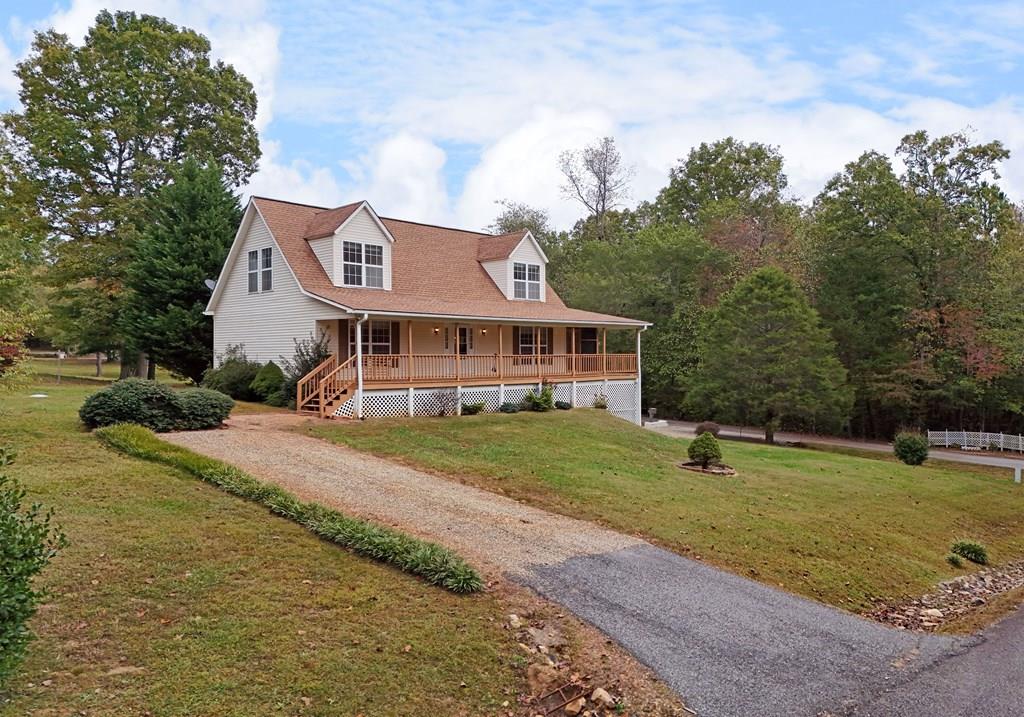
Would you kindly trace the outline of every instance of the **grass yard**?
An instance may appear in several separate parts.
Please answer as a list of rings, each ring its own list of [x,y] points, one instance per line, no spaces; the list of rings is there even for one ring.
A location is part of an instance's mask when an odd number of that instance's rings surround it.
[[[51,383],[0,396],[0,444],[16,447],[20,455],[10,471],[27,485],[33,498],[55,508],[72,544],[42,575],[53,596],[32,623],[37,634],[23,671],[0,701],[1,715],[295,715],[505,714],[500,705],[523,689],[522,658],[513,638],[502,627],[502,607],[494,595],[461,597],[318,540],[301,527],[170,468],[128,458],[105,449],[78,425],[76,410],[93,387]],[[46,400],[27,398],[36,388],[50,395]]]
[[[92,357],[70,357],[59,361],[55,358],[33,357],[27,360],[27,371],[38,380],[47,381],[55,380],[59,373],[62,379],[78,383],[93,383],[104,384],[117,380],[120,373],[120,363],[116,361],[103,362],[101,368],[101,375],[96,377],[95,362]],[[157,367],[157,379],[161,381],[172,382],[176,381],[167,370]]]
[[[909,467],[882,456],[867,458],[836,453],[723,441],[724,461],[739,471],[737,478],[712,477],[681,470],[675,464],[686,459],[686,441],[635,427],[600,410],[575,410],[571,412],[496,414],[457,418],[318,423],[309,429],[314,435],[460,479],[563,514],[594,520],[624,532],[639,534],[676,551],[819,600],[859,612],[870,608],[873,599],[918,595],[957,572],[944,561],[952,540],[966,536],[983,541],[995,563],[1024,557],[1024,489],[1013,484],[1006,471],[946,464]]]

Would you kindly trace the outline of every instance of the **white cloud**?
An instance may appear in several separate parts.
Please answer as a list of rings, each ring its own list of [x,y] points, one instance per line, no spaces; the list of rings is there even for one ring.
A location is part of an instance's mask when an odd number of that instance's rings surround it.
[[[403,132],[388,138],[374,147],[370,153],[354,163],[350,162],[344,164],[355,181],[346,191],[348,201],[367,199],[381,215],[414,220],[444,223],[450,220],[448,199],[443,172],[446,160],[446,153],[435,144],[421,137]]]
[[[0,101],[10,101],[16,99],[20,88],[20,84],[17,78],[14,74],[16,59],[7,44],[0,37]]]
[[[285,162],[281,160],[281,147],[279,142],[263,140],[262,144],[263,156],[260,161],[259,168],[243,191],[247,195],[257,195],[328,207],[342,204],[346,194],[330,169],[299,160]]]

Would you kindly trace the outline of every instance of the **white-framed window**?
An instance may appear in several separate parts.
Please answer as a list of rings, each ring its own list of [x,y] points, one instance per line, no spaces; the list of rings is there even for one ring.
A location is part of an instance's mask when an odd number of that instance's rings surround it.
[[[546,327],[513,326],[513,351],[515,355],[549,354],[553,353],[553,327]]]
[[[273,252],[271,247],[261,249],[261,274],[262,292],[271,291],[273,287]]]
[[[248,293],[258,293],[259,289],[259,250],[253,250],[248,252]]]
[[[383,267],[383,247],[378,245],[364,244],[359,242],[343,241],[343,284],[350,286],[363,286],[373,288],[383,288],[384,284]]]
[[[517,299],[540,300],[541,296],[540,275],[540,265],[521,262],[513,262],[513,296]]]
[[[273,286],[273,252],[271,246],[257,250],[250,250],[247,255],[247,283],[248,293],[260,293],[262,284],[262,292],[271,291]]]
[[[400,338],[399,323],[379,320],[372,320],[365,323],[362,328],[362,354],[367,355],[379,355],[396,354],[400,352]],[[355,355],[355,323],[349,321],[349,356]]]

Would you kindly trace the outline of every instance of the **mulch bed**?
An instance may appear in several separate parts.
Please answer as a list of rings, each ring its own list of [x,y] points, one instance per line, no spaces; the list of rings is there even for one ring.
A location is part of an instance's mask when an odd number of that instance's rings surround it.
[[[902,629],[928,631],[935,631],[942,625],[981,607],[994,597],[1024,585],[1024,560],[994,568],[988,568],[939,583],[935,591],[909,601],[880,605],[868,614],[870,618]]]
[[[727,476],[733,476],[737,475],[736,470],[729,466],[723,464],[711,465],[707,468],[702,468],[701,464],[693,461],[677,464],[680,468],[694,472],[712,475]]]

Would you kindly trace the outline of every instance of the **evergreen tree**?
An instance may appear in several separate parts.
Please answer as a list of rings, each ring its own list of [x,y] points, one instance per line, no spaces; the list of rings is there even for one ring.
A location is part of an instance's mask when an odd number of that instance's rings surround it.
[[[203,312],[211,294],[204,281],[218,276],[241,218],[239,198],[232,193],[216,165],[203,166],[191,159],[186,161],[169,183],[149,201],[143,233],[136,245],[128,268],[126,285],[131,294],[124,320],[129,334],[135,337],[138,349],[145,351],[159,364],[180,375],[198,382],[212,361],[212,322]]]
[[[783,423],[799,422],[816,427],[838,428],[849,412],[850,400],[846,384],[846,372],[836,356],[835,346],[819,317],[794,281],[778,268],[766,267],[752,273],[726,294],[704,323],[699,346],[700,363],[691,380],[690,402],[696,411],[707,406],[720,419],[753,423],[764,426],[766,441],[773,442],[775,430]]]

